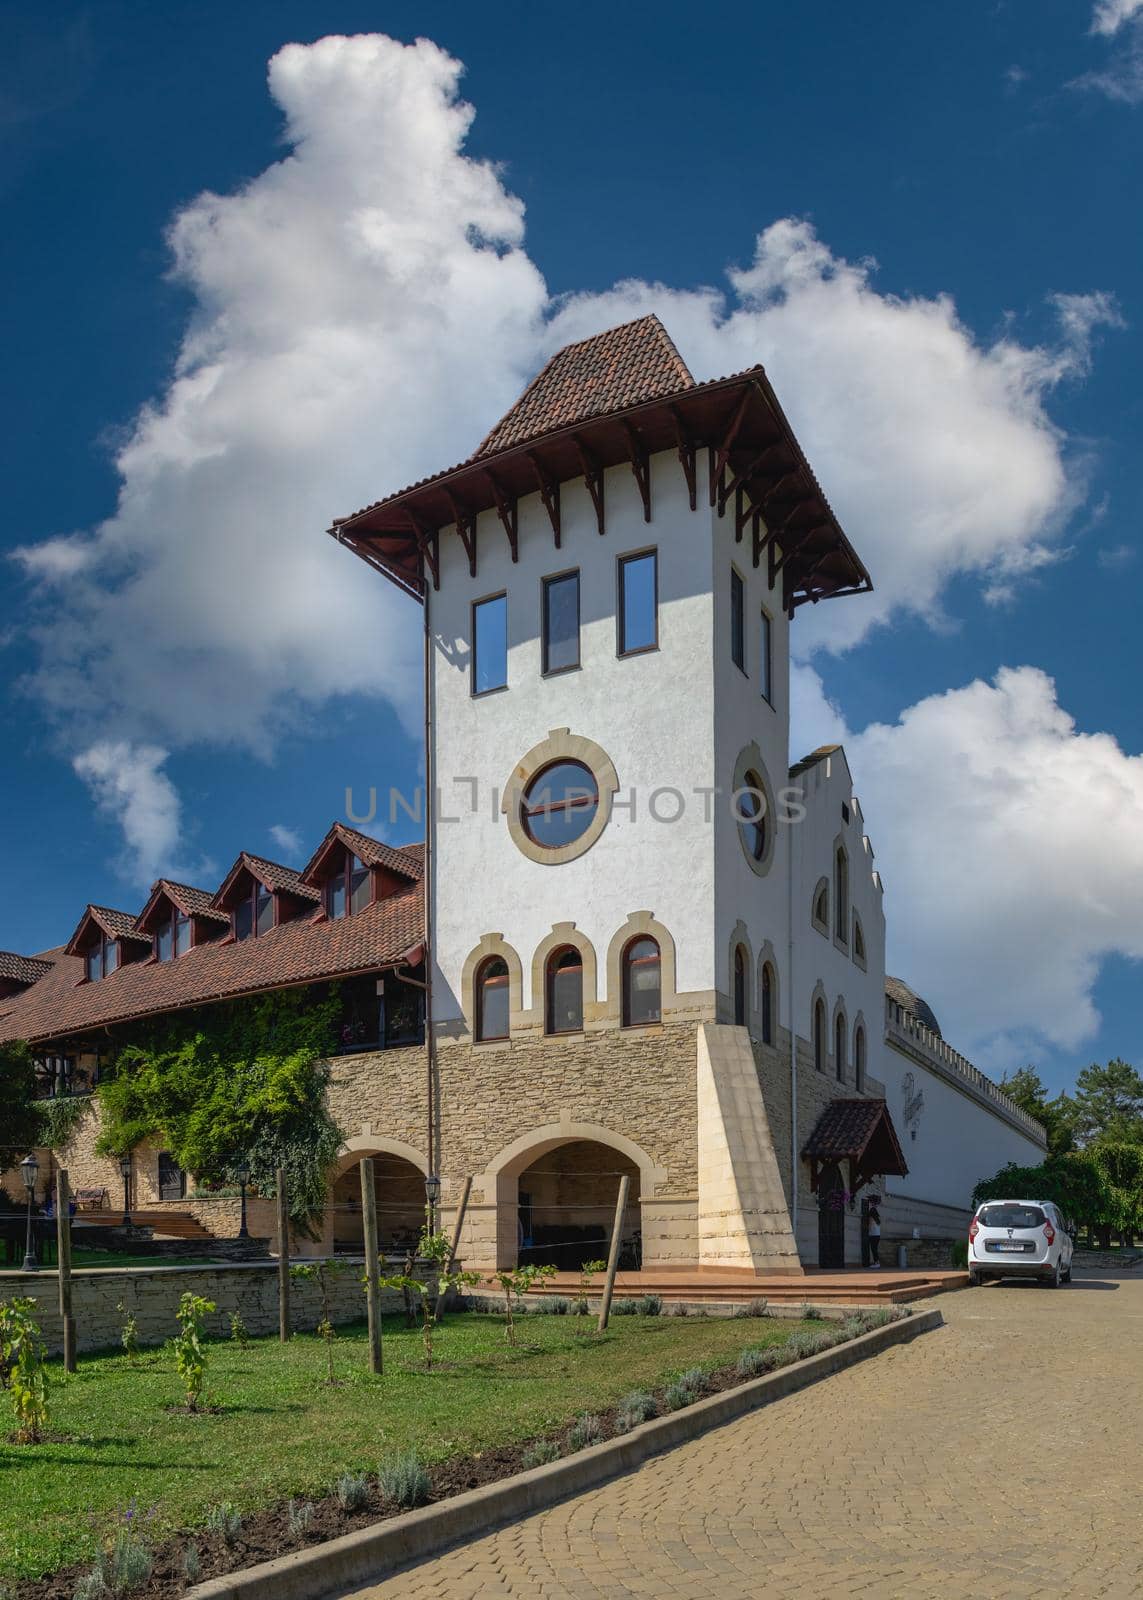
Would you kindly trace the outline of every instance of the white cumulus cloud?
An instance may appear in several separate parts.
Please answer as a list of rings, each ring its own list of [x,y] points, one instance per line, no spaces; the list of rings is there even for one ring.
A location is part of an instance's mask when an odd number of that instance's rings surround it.
[[[1104,35],[1113,35],[1143,9],[1143,0],[1098,0],[1094,13],[1092,24],[1092,31]]]
[[[1091,32],[1112,42],[1104,66],[1086,72],[1073,81],[1070,87],[1097,91],[1116,101],[1132,105],[1143,101],[1143,0],[1100,0],[1094,10]]]
[[[285,856],[288,862],[300,861],[304,848],[304,842],[298,830],[282,824],[273,824],[269,830],[270,836],[277,850]]]
[[[172,871],[180,842],[181,808],[178,793],[163,768],[169,752],[153,745],[134,745],[124,740],[101,740],[74,756],[73,768],[90,788],[98,807],[120,826],[128,852],[127,871],[138,883],[145,885],[164,872]]]

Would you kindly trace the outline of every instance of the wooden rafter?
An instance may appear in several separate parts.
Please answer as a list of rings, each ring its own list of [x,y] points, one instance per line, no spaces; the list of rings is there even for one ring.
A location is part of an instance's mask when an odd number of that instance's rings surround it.
[[[732,417],[726,433],[716,452],[712,469],[711,494],[711,505],[715,504],[717,486],[721,484],[729,456],[741,427],[753,392],[753,386],[748,386],[744,390]]]
[[[752,529],[752,553],[753,567],[757,569],[764,549],[769,549],[772,553],[774,542],[770,531],[765,523],[760,510],[756,507],[753,512]]]
[[[417,542],[423,583],[425,566],[431,572],[434,589],[440,590],[439,548],[436,534],[425,528],[410,509],[406,513]]]
[[[671,406],[670,410],[674,422],[679,460],[682,465],[688,488],[691,511],[697,510],[696,447],[676,406]]]
[[[535,475],[539,492],[553,530],[554,542],[557,549],[561,547],[561,510],[559,481],[551,477],[535,450],[527,453]]]
[[[736,474],[730,482],[722,487],[719,493],[719,515],[724,514],[726,503],[731,493],[746,485],[748,481],[783,454],[782,442],[778,441],[769,444],[751,460],[748,466]]]
[[[651,523],[651,474],[649,453],[645,444],[632,424],[625,421],[623,427],[628,446],[631,465],[643,504],[645,522]]]
[[[513,563],[518,562],[518,503],[515,497],[507,494],[502,485],[490,471],[486,471],[485,476],[491,488],[496,504],[498,515],[509,541]]]
[[[596,511],[598,531],[601,536],[605,533],[604,474],[603,466],[594,456],[579,436],[575,435],[573,439],[579,458],[585,483],[591,496]]]
[[[452,510],[457,533],[465,550],[468,560],[470,576],[475,578],[477,569],[477,519],[474,513],[459,502],[451,491],[446,490],[446,497]]]

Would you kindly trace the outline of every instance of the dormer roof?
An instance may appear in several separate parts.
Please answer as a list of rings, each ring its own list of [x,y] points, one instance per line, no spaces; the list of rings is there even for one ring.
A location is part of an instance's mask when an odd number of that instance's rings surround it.
[[[0,951],[0,981],[25,987],[31,986],[41,977],[52,970],[53,962],[40,957],[29,957],[14,952]]]
[[[559,484],[582,477],[592,495],[601,532],[605,532],[604,470],[627,464],[635,474],[648,522],[651,515],[650,455],[676,451],[688,485],[692,510],[697,508],[696,451],[709,451],[711,481],[701,486],[721,514],[732,511],[740,535],[749,525],[755,565],[764,551],[788,611],[803,602],[870,590],[873,583],[827,502],[761,365],[709,382],[695,383],[658,319],[649,316],[588,338],[557,352],[469,459],[335,521],[328,531],[407,593],[422,599],[429,582],[440,587],[439,540],[455,530],[475,577],[478,558],[474,529],[478,515],[495,510],[516,555],[519,498],[540,493],[559,545]]]
[[[227,925],[229,920],[226,914],[214,908],[212,891],[186,885],[164,878],[155,881],[147,902],[137,918],[136,926],[140,932],[150,932],[157,911],[165,900],[185,915],[219,925]]]
[[[320,900],[319,892],[304,882],[298,872],[279,863],[242,851],[211,901],[212,908],[219,911],[225,907],[234,884],[244,870],[270,891],[287,893],[299,899],[316,903]]]
[[[395,848],[336,821],[300,874],[301,880],[315,889],[331,850],[339,843],[351,851],[367,867],[381,867],[393,872],[410,882],[416,882],[421,878],[423,869],[423,855],[418,847]]]
[[[136,915],[130,913],[89,904],[64,950],[69,955],[78,955],[85,949],[95,930],[112,940],[125,940],[150,946],[151,939],[138,931]]]

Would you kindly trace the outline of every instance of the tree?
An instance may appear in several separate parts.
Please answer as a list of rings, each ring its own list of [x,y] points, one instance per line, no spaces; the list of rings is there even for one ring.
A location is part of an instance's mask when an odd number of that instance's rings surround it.
[[[1062,1093],[1052,1100],[1048,1100],[1046,1088],[1034,1067],[1028,1065],[1001,1080],[1000,1087],[1009,1099],[1041,1123],[1045,1130],[1049,1156],[1060,1156],[1076,1146],[1072,1129],[1075,1113],[1074,1104],[1068,1096]]]
[[[33,1059],[26,1043],[17,1041],[0,1045],[0,1170],[16,1163],[38,1144],[39,1121],[34,1102],[35,1085]]]
[[[1118,1057],[1103,1066],[1095,1062],[1078,1074],[1075,1098],[1075,1131],[1078,1142],[1083,1145],[1105,1142],[1124,1144],[1143,1144],[1143,1078],[1135,1068]]]

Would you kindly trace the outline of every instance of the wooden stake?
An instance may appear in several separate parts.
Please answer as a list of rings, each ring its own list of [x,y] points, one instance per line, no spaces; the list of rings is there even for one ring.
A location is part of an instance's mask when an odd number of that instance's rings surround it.
[[[471,1176],[465,1179],[464,1186],[458,1208],[446,1271],[447,1275],[454,1271],[464,1221],[472,1187],[473,1180]],[[435,1313],[435,1320],[439,1322],[443,1313],[443,1295],[438,1291]]]
[[[281,1342],[289,1342],[292,1332],[290,1310],[289,1222],[285,1170],[279,1167],[276,1174],[276,1197],[278,1244],[279,1312],[279,1337]]]
[[[383,1373],[382,1328],[380,1304],[380,1270],[374,1160],[370,1157],[363,1157],[360,1164],[367,1303],[369,1355],[370,1372],[379,1375]]]
[[[621,1242],[622,1227],[627,1203],[630,1179],[625,1173],[621,1176],[609,1253],[606,1277],[601,1304],[598,1325],[598,1332],[604,1332],[608,1323]]]
[[[57,1230],[57,1250],[59,1293],[59,1309],[63,1327],[64,1365],[66,1372],[73,1373],[77,1370],[75,1321],[72,1311],[70,1194],[67,1169],[58,1168],[56,1176]]]

